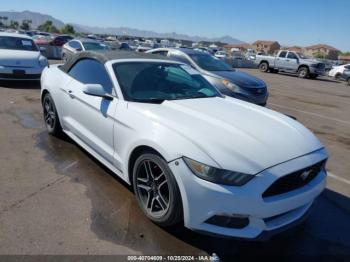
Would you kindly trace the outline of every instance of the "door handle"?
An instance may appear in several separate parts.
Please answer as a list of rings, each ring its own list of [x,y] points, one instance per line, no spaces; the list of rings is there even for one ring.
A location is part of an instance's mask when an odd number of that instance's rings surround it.
[[[72,90],[68,90],[68,93],[71,98],[75,98],[75,95],[74,95]]]

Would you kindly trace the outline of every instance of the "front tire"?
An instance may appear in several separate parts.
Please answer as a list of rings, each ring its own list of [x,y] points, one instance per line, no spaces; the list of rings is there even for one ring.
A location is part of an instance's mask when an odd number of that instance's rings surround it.
[[[267,62],[262,62],[261,64],[260,62],[259,69],[261,72],[268,72],[269,68],[269,66]]]
[[[298,77],[300,78],[304,78],[304,79],[309,77],[309,69],[307,67],[303,66],[304,67],[300,67],[298,71]]]
[[[46,93],[43,99],[42,106],[43,106],[43,110],[45,125],[47,129],[49,134],[55,136],[60,136],[62,133],[62,129],[57,112],[56,107],[50,93]]]
[[[335,80],[340,80],[341,76],[341,73],[336,73],[336,75],[334,77]]]
[[[183,216],[181,197],[179,189],[174,176],[167,163],[162,157],[152,152],[146,152],[139,157],[135,162],[133,170],[133,186],[137,201],[144,214],[152,221],[161,226],[170,226],[178,223],[182,220]]]
[[[347,79],[347,83],[350,87],[350,78]]]

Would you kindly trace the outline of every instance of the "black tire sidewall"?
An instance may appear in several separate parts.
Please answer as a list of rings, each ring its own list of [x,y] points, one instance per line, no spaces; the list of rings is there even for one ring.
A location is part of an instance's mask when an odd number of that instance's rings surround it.
[[[136,198],[139,205],[144,214],[152,221],[159,225],[164,226],[169,226],[178,223],[182,218],[182,204],[180,191],[175,178],[166,161],[160,156],[156,154],[148,152],[141,155],[135,162],[133,170],[133,178],[132,176],[133,183],[133,187]],[[136,174],[138,170],[141,163],[146,160],[150,160],[156,163],[164,172],[166,178],[168,182],[169,192],[169,197],[170,201],[168,210],[162,217],[156,218],[152,216],[145,210],[143,205],[139,197],[138,192],[136,185]]]
[[[262,62],[259,66],[259,70],[262,72],[267,72],[268,70],[268,64],[266,62]]]
[[[43,99],[43,103],[42,105],[44,111],[44,105],[46,100],[49,99],[52,104],[55,115],[55,123],[53,128],[52,128],[46,124],[46,120],[45,123],[46,129],[47,129],[49,134],[54,135],[58,135],[60,134],[62,130],[59,119],[56,107],[54,101],[51,96],[50,93],[46,93]],[[45,115],[44,116],[45,118]]]

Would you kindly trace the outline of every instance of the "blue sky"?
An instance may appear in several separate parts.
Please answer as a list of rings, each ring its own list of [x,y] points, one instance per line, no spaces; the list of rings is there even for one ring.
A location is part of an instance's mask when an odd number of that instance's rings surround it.
[[[65,22],[71,22],[94,26],[116,27],[124,26],[160,32],[173,32],[212,37],[230,35],[243,41],[250,42],[260,39],[269,40],[276,40],[285,45],[309,45],[319,43],[324,43],[332,45],[344,51],[350,51],[350,0],[271,0],[267,1],[257,0],[246,0],[242,1],[228,0],[98,0],[25,0],[13,0],[9,1],[3,0],[0,7],[1,11],[13,10],[18,11],[29,10],[49,14]]]

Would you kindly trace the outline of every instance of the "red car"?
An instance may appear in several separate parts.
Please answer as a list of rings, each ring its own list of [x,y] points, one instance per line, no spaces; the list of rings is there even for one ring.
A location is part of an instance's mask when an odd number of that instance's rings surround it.
[[[64,44],[73,39],[73,37],[69,35],[61,35],[54,37],[54,38],[49,44],[52,46],[62,47]]]

